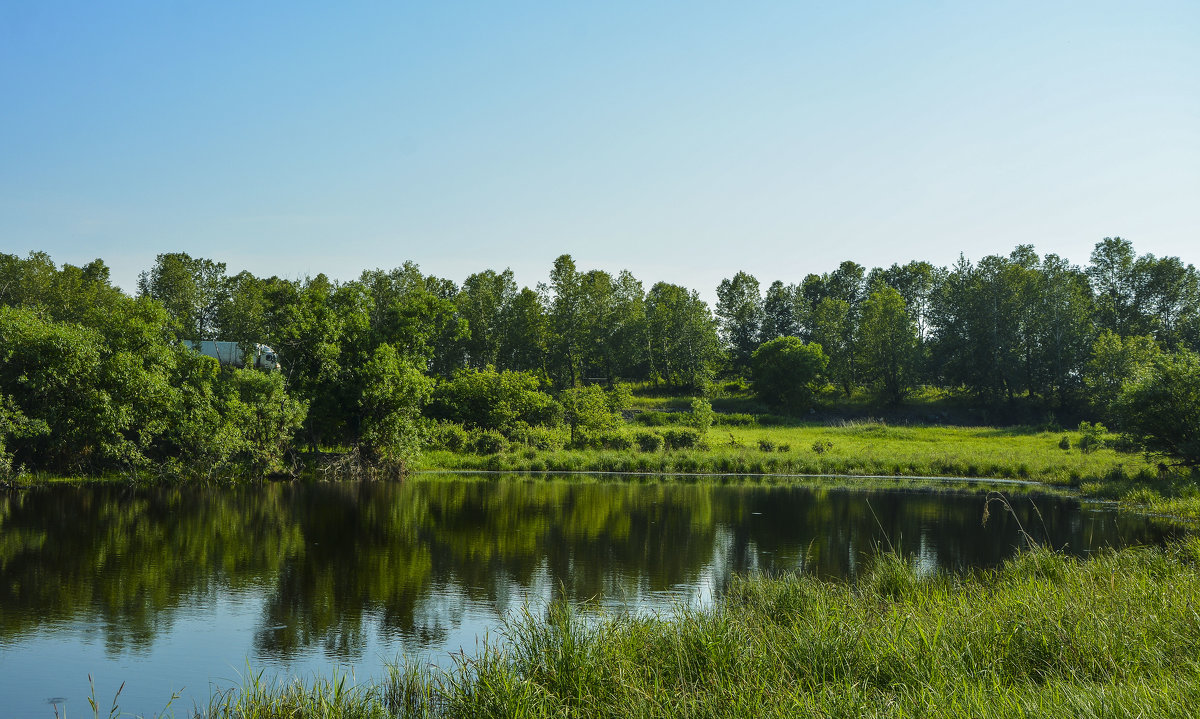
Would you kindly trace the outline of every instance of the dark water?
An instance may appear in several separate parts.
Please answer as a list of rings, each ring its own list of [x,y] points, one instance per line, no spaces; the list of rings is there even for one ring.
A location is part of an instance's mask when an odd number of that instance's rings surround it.
[[[852,579],[867,567],[877,547],[893,543],[924,571],[997,565],[1019,545],[1018,521],[1041,541],[1080,555],[1107,546],[1163,542],[1174,530],[1137,517],[1048,496],[1036,497],[1039,519],[1028,497],[1014,496],[1016,518],[994,506],[990,522],[981,527],[984,496],[976,492],[891,489],[856,491],[811,487],[672,482],[622,482],[443,478],[394,483],[276,484],[242,489],[59,487],[0,495],[0,719],[55,716],[49,700],[56,697],[60,716],[89,716],[87,675],[92,674],[102,715],[122,681],[121,710],[154,714],[178,689],[177,715],[207,700],[212,687],[228,687],[252,669],[307,678],[339,668],[361,679],[381,675],[384,663],[406,652],[444,663],[450,651],[472,651],[487,631],[494,637],[505,613],[558,596],[647,611],[666,609],[678,602],[710,602],[733,573],[799,571]]]

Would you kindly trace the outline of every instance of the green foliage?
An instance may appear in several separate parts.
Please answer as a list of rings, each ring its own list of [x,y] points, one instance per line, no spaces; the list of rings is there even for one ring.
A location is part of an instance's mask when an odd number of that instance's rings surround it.
[[[1145,375],[1125,385],[1117,403],[1117,413],[1124,433],[1151,453],[1157,454],[1191,467],[1200,466],[1200,356],[1190,351],[1182,351],[1178,353],[1156,357]]]
[[[438,385],[425,412],[430,417],[459,423],[468,428],[494,429],[509,435],[516,423],[556,425],[561,420],[561,409],[549,394],[541,391],[541,381],[531,372],[499,371],[490,366],[479,370],[460,370],[453,378]]]
[[[571,445],[576,446],[590,446],[598,436],[616,429],[619,423],[619,416],[613,413],[609,394],[596,385],[564,389],[557,398],[563,409],[565,422],[571,429]]]
[[[469,446],[472,452],[483,455],[492,455],[506,451],[509,446],[509,441],[503,434],[496,430],[490,429],[475,429],[470,434]]]
[[[755,415],[744,413],[721,413],[714,416],[714,424],[717,426],[727,426],[746,427],[753,426],[759,422]]]
[[[833,449],[833,443],[827,440],[816,440],[811,446],[812,451],[817,454],[820,455],[830,451]]]
[[[849,302],[832,297],[826,297],[814,306],[812,318],[812,328],[810,333],[813,344],[821,348],[824,355],[827,359],[819,372],[826,373],[831,381],[842,389],[844,395],[849,397],[857,378],[857,368],[855,364],[855,342],[853,309]]]
[[[202,258],[193,258],[185,253],[166,253],[157,256],[155,266],[139,278],[139,294],[160,301],[170,315],[172,326],[181,338],[191,340],[214,339],[218,327],[217,318],[222,302],[228,297],[225,276],[225,264]]]
[[[672,386],[703,391],[711,379],[713,367],[720,356],[720,346],[714,321],[706,304],[699,299],[698,293],[676,285],[660,282],[652,286],[645,299],[647,345],[649,349],[649,375],[655,382],[663,381]]]
[[[643,452],[656,452],[661,450],[664,445],[664,441],[663,436],[655,432],[644,430],[638,430],[634,432],[633,437],[638,449]]]
[[[622,429],[618,429],[595,435],[592,439],[592,446],[596,448],[619,451],[628,450],[634,446],[635,440],[633,434]]]
[[[815,387],[828,363],[820,345],[803,343],[800,339],[793,337],[781,337],[762,344],[753,354],[753,372],[755,391],[764,402],[771,406],[782,410],[797,411],[807,408],[813,395]]]
[[[6,449],[11,440],[21,440],[48,433],[49,428],[44,421],[36,420],[31,420],[24,415],[9,396],[0,395],[0,481],[12,476],[14,469],[12,462],[13,456]]]
[[[1149,369],[1154,359],[1162,353],[1152,337],[1145,336],[1132,336],[1123,338],[1106,328],[1092,343],[1090,358],[1085,366],[1084,384],[1091,406],[1104,417],[1113,417],[1118,398],[1125,383],[1139,381]]]
[[[560,450],[567,444],[568,434],[563,428],[538,425],[529,425],[518,421],[509,433],[509,437],[514,444],[521,444],[534,449],[549,451]]]
[[[691,410],[685,420],[687,425],[692,427],[698,431],[702,436],[706,434],[709,429],[713,424],[715,415],[710,402],[704,398],[694,398],[691,403]]]
[[[360,448],[368,462],[378,462],[403,469],[409,467],[419,452],[422,442],[419,420],[421,410],[428,399],[433,383],[390,345],[382,344],[376,348],[370,361],[363,365],[360,372],[362,392],[359,402],[361,415]]]
[[[429,424],[426,430],[427,446],[432,449],[440,449],[455,452],[464,451],[468,444],[470,433],[461,425],[456,423],[444,421],[437,421]]]
[[[1080,450],[1085,453],[1093,452],[1105,446],[1105,441],[1104,437],[1108,430],[1103,424],[1083,421],[1079,425],[1078,429],[1081,435],[1075,446]]]
[[[886,401],[892,404],[900,404],[916,371],[917,347],[918,341],[916,323],[908,312],[904,298],[898,291],[890,287],[884,287],[873,292],[863,304],[861,326],[859,330],[859,344],[863,348],[862,355],[865,372],[875,382]]]
[[[723,280],[717,288],[718,301],[715,309],[722,341],[730,355],[735,370],[744,371],[749,369],[752,354],[759,343],[763,314],[763,301],[757,279],[745,272],[737,272],[733,278]]]
[[[703,437],[699,431],[689,427],[668,428],[662,432],[662,436],[667,449],[672,450],[700,448],[703,444]]]
[[[767,452],[771,452],[775,451],[776,446],[773,440],[764,438],[758,440],[758,446],[760,451]]]
[[[286,393],[283,376],[276,373],[268,373],[247,369],[221,373],[221,379],[230,384],[226,417],[236,425],[240,435],[240,449],[233,459],[258,474],[283,469],[282,463],[285,453],[291,448],[293,436],[305,418],[306,406]]]

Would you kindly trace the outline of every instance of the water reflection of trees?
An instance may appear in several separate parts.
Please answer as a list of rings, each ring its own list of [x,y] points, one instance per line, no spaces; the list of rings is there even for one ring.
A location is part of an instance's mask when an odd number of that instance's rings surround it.
[[[526,595],[564,594],[573,600],[628,596],[693,584],[706,575],[719,586],[731,572],[808,570],[827,576],[853,576],[874,548],[892,543],[924,565],[956,569],[1001,562],[1017,543],[1016,518],[995,511],[987,529],[980,526],[983,497],[904,491],[851,492],[839,490],[675,483],[621,484],[544,481],[471,481],[429,480],[403,483],[270,485],[238,489],[163,488],[142,490],[108,487],[42,489],[0,496],[0,636],[6,643],[32,630],[70,619],[99,625],[110,650],[142,649],[170,626],[180,607],[248,587],[267,597],[253,644],[260,655],[284,657],[319,646],[332,658],[360,657],[368,632],[377,631],[411,646],[440,646],[472,605],[504,614]],[[1117,539],[1113,514],[1081,513],[1074,506],[1047,499],[1038,502],[1051,543],[1077,550]],[[1123,517],[1123,541],[1152,541],[1162,532],[1145,523]],[[1027,502],[1016,501],[1020,522],[1036,533],[1044,526]]]

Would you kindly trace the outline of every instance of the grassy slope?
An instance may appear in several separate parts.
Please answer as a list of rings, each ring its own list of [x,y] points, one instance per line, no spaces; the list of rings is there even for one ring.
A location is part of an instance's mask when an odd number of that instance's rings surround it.
[[[831,717],[1192,716],[1200,704],[1200,541],[1194,539],[1163,549],[1127,549],[1080,562],[1041,549],[1023,553],[998,570],[961,576],[921,577],[894,555],[882,555],[866,578],[855,585],[798,577],[740,579],[715,607],[702,610],[680,608],[667,617],[610,616],[595,621],[559,603],[514,618],[505,639],[446,673],[414,666],[400,669],[379,683],[338,691],[335,683],[263,687],[252,684],[223,693],[202,715],[213,717],[356,716],[531,717],[827,716]]]
[[[839,474],[843,475],[940,476],[1022,479],[1078,488],[1087,496],[1120,500],[1184,518],[1200,519],[1200,491],[1195,476],[1181,471],[1161,473],[1155,463],[1136,453],[1122,453],[1106,448],[1087,453],[1058,447],[1064,435],[1074,447],[1080,436],[1078,432],[1050,432],[1032,428],[951,427],[947,426],[891,426],[875,422],[849,422],[834,426],[814,425],[787,427],[714,427],[708,434],[709,449],[644,452],[633,450],[573,450],[541,451],[518,446],[496,456],[434,451],[424,455],[422,468],[450,470],[585,471],[740,474]],[[777,448],[772,452],[760,449],[759,441],[768,441]],[[789,452],[777,451],[780,445],[789,445]]]

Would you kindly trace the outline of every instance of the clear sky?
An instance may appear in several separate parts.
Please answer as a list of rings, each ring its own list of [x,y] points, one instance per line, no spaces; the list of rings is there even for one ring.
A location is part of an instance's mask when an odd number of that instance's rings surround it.
[[[415,261],[427,272],[460,281],[473,271],[511,267],[522,285],[546,279],[554,256],[570,252],[583,269],[630,270],[648,286],[659,279],[684,284],[712,299],[717,282],[739,270],[792,283],[851,259],[869,267],[919,259],[950,265],[962,251],[972,260],[1025,242],[1083,263],[1102,236],[1123,235],[1139,250],[1200,263],[1200,2],[626,2],[107,2],[0,2],[0,252],[45,250],[58,262],[82,263],[101,256],[127,290],[160,252],[185,251],[262,275],[356,277],[361,270]]]

